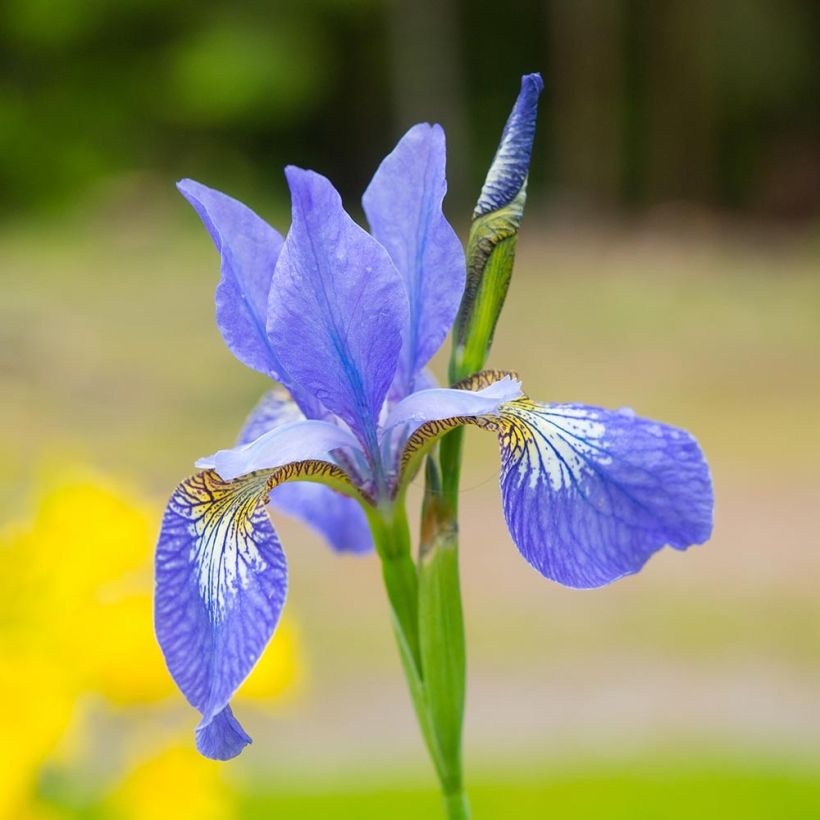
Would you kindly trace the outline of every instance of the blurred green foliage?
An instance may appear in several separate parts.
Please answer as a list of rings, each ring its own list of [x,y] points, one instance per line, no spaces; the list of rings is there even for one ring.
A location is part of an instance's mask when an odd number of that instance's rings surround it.
[[[813,0],[523,0],[499,12],[491,0],[241,0],[235,3],[149,0],[5,0],[0,10],[0,215],[66,205],[108,176],[146,171],[170,178],[194,175],[243,195],[264,190],[283,193],[279,169],[287,162],[308,164],[329,173],[348,194],[357,195],[392,140],[417,118],[442,120],[451,144],[451,187],[456,204],[466,205],[474,198],[520,73],[540,69],[547,80],[533,190],[602,206],[646,206],[678,198],[793,217],[814,216],[820,209],[820,58],[820,6]]]

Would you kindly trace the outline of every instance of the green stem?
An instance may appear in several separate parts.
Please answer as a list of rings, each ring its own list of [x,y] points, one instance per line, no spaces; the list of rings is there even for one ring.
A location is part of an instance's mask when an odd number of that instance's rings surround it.
[[[471,814],[469,804],[463,788],[459,788],[458,790],[444,795],[446,813],[449,820],[470,820]]]
[[[455,631],[461,638],[460,646],[455,646],[455,655],[463,657],[463,627],[461,621],[460,597],[456,594],[457,611],[456,628],[452,625],[452,615],[446,619],[450,625],[440,632],[435,623],[420,636],[420,625],[428,626],[428,614],[453,596],[441,594],[444,589],[439,583],[428,584],[425,592],[419,589],[420,575],[425,582],[428,576],[425,566],[419,571],[412,559],[409,531],[403,497],[393,503],[380,505],[368,514],[381,564],[400,656],[420,728],[439,779],[449,820],[469,820],[469,811],[462,785],[460,747],[460,714],[463,709],[463,695],[458,700],[458,742],[453,744],[453,734],[442,719],[441,701],[434,683],[442,678],[438,673],[452,653],[446,637]],[[434,578],[450,585],[452,560],[443,563],[435,562],[430,569]],[[424,672],[430,674],[435,690],[430,691]],[[432,646],[429,635],[441,633]],[[453,673],[445,669],[444,678]],[[434,608],[430,609],[431,591]],[[420,606],[424,607],[425,615],[420,614]]]

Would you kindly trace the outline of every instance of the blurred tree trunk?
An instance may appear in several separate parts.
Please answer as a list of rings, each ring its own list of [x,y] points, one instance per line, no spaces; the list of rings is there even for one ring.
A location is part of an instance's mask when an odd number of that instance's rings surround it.
[[[648,61],[645,69],[648,80],[649,132],[647,143],[650,147],[647,172],[648,197],[655,202],[676,199],[713,201],[715,193],[715,159],[717,147],[717,112],[715,108],[715,67],[713,59],[716,35],[713,0],[667,0],[648,4],[650,15],[648,31],[653,33],[647,48]]]
[[[622,180],[621,123],[623,88],[623,78],[620,30],[621,0],[553,0],[549,4],[549,20],[554,133],[555,179],[559,192],[575,197],[590,205],[608,205],[618,202]]]
[[[388,4],[388,28],[392,97],[397,136],[418,121],[439,122],[445,127],[448,145],[447,160],[448,167],[449,201],[459,206],[465,202],[465,182],[470,165],[470,146],[467,135],[466,98],[462,68],[464,64],[457,3],[453,0],[390,0]]]

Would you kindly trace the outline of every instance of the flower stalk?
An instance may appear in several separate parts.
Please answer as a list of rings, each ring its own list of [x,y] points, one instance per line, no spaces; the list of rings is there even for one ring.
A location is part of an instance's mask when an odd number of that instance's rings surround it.
[[[459,569],[458,506],[464,430],[461,426],[446,435],[427,460],[419,557],[419,611],[423,672],[427,687],[430,716],[444,761],[456,776],[460,798],[452,800],[445,781],[441,780],[448,818],[470,817],[469,806],[463,787],[461,744],[466,691],[466,653]],[[516,241],[526,199],[526,185],[541,79],[535,74],[523,78],[521,92],[506,127],[473,216],[466,257],[467,276],[465,290],[456,321],[449,370],[451,385],[484,368],[495,329],[507,293],[513,268]]]

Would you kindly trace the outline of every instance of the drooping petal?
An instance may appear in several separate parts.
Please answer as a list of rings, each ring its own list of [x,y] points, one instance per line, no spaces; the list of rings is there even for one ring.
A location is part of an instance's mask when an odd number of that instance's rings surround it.
[[[538,100],[543,88],[543,82],[540,74],[534,73],[522,76],[520,92],[505,126],[500,142],[474,211],[474,217],[497,211],[512,202],[522,189],[527,179],[536,124]]]
[[[365,553],[372,551],[374,546],[368,522],[361,505],[353,499],[330,487],[310,482],[294,482],[284,484],[274,489],[270,496],[270,504],[275,510],[304,522],[325,539],[332,549],[338,552]]]
[[[237,358],[246,365],[283,383],[290,389],[298,403],[310,417],[321,416],[321,406],[314,396],[302,390],[290,379],[271,342],[266,329],[268,300],[272,277],[283,243],[282,236],[249,208],[235,199],[187,178],[176,186],[198,213],[221,256],[221,278],[216,290],[216,320],[224,341]]]
[[[216,760],[228,760],[238,755],[246,745],[252,744],[252,739],[246,732],[233,714],[230,706],[226,706],[223,710],[215,715],[213,719],[205,724],[204,719],[196,729],[195,734],[197,750],[204,756]]]
[[[155,628],[169,671],[186,698],[203,715],[197,730],[197,746],[204,755],[222,760],[235,756],[250,741],[228,708],[229,700],[255,664],[273,634],[286,598],[287,580],[285,556],[262,503],[268,492],[268,476],[257,474],[232,483],[221,480],[212,470],[194,475],[177,486],[166,508],[156,553]]]
[[[506,521],[520,553],[543,575],[569,587],[594,588],[640,570],[651,555],[667,544],[679,550],[708,540],[712,527],[713,492],[708,467],[696,440],[686,431],[639,417],[629,410],[612,411],[578,404],[549,405],[520,400],[504,407],[499,436],[502,454],[501,484]]]
[[[286,171],[293,199],[293,222],[277,264],[268,307],[268,329],[272,342],[289,374],[306,390],[314,394],[325,406],[345,421],[372,454],[376,448],[376,423],[381,406],[396,370],[401,343],[401,331],[407,321],[407,298],[398,273],[384,248],[346,215],[337,192],[324,176],[290,166]]]
[[[228,481],[257,471],[277,468],[296,462],[312,460],[332,460],[332,452],[339,448],[351,450],[360,449],[359,443],[349,431],[328,422],[309,420],[287,422],[270,430],[253,441],[233,448],[220,450],[214,454],[200,459],[195,463],[198,468],[215,470],[223,480]]]
[[[321,535],[335,551],[363,553],[372,550],[373,542],[366,516],[358,502],[329,487],[317,483],[300,482],[281,485],[271,492],[269,501],[276,510],[302,521]],[[265,433],[283,424],[304,418],[295,404],[284,390],[271,390],[264,395],[247,419],[238,440],[239,445],[250,443]]]
[[[409,300],[409,317],[403,331],[403,341],[397,377],[399,395],[406,395],[416,388],[414,378],[442,344],[454,320],[463,293],[466,274],[463,248],[455,232],[441,210],[447,185],[445,173],[446,153],[444,132],[440,126],[423,123],[412,127],[380,165],[364,194],[362,202],[373,235],[388,251],[403,279]]]

